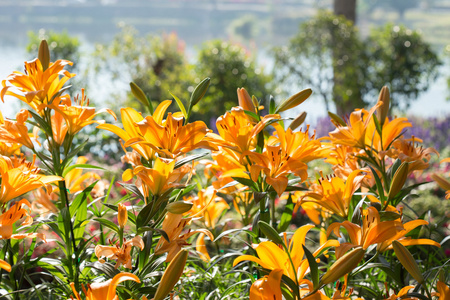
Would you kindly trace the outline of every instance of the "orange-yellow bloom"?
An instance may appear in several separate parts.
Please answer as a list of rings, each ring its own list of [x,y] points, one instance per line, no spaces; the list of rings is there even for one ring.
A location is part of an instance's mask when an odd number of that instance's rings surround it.
[[[39,169],[34,166],[34,162],[27,162],[23,160],[20,166],[14,166],[9,158],[1,156],[0,159],[0,172],[1,176],[0,203],[5,203],[30,191],[38,188],[42,186],[46,187],[47,190],[50,194],[51,190],[50,183],[62,180],[62,178],[58,176],[47,176],[39,174]]]
[[[11,208],[0,216],[0,239],[17,239],[32,238],[39,237],[45,241],[45,235],[41,233],[25,233],[13,234],[13,224],[25,217],[25,220],[20,225],[25,226],[32,224],[33,220],[30,215],[28,210],[24,208],[25,205],[31,208],[31,204],[27,200],[23,199],[14,204]]]
[[[376,110],[382,103],[378,102],[369,112],[363,109],[358,109],[351,113],[348,121],[347,126],[343,126],[337,123],[335,124],[337,128],[332,132],[329,133],[332,141],[335,144],[345,145],[364,149],[366,146],[366,131],[369,124],[372,118],[373,114]]]
[[[336,257],[340,257],[350,249],[356,247],[361,246],[364,250],[373,244],[379,244],[396,236],[399,232],[404,230],[402,223],[398,221],[387,221],[381,222],[378,211],[374,207],[370,207],[362,212],[362,227],[348,221],[332,223],[328,228],[327,235],[328,237],[333,231],[336,236],[341,237],[340,231],[339,230],[341,226],[347,230],[351,243],[342,243],[336,250]]]
[[[203,229],[199,229],[192,231],[186,233],[181,235],[181,233],[186,225],[188,225],[192,219],[191,217],[187,218],[183,218],[182,214],[173,214],[169,212],[166,216],[163,222],[162,226],[162,230],[168,235],[169,241],[165,240],[164,237],[161,237],[155,249],[155,254],[159,255],[167,252],[168,254],[166,259],[166,263],[172,260],[175,256],[182,248],[182,246],[189,245],[186,240],[193,235],[197,233],[203,233],[209,236],[212,241],[214,238],[210,231]]]
[[[431,177],[442,189],[446,191],[446,199],[450,199],[450,181],[449,181],[440,175],[438,174],[432,174]]]
[[[4,143],[15,144],[19,144],[23,145],[28,148],[35,149],[30,137],[27,126],[25,124],[26,120],[27,122],[29,112],[23,108],[19,113],[16,114],[16,121],[4,119],[0,112],[0,142]]]
[[[450,298],[450,289],[448,285],[441,281],[438,281],[436,286],[437,292],[435,295],[439,297],[438,300],[449,300]]]
[[[125,281],[130,280],[140,283],[139,278],[135,275],[131,273],[124,272],[116,275],[111,279],[104,282],[98,282],[88,285],[88,290],[85,289],[83,285],[83,289],[86,299],[87,300],[117,300],[119,299],[116,293],[116,289],[119,284]],[[75,289],[74,283],[71,283],[72,290],[77,300],[82,300],[81,296]]]
[[[255,249],[257,253],[258,257],[256,257],[249,255],[242,255],[235,259],[233,263],[234,266],[243,261],[252,261],[269,270],[275,270],[279,269],[283,270],[283,274],[289,277],[295,282],[312,285],[309,280],[303,279],[309,267],[307,259],[304,259],[304,251],[302,245],[304,245],[307,232],[315,225],[305,225],[297,229],[288,246],[288,252],[281,249],[274,243],[270,241],[261,242]],[[328,240],[315,251],[312,255],[317,256],[324,248],[340,246],[338,240]]]
[[[96,107],[89,107],[89,100],[84,93],[84,89],[82,89],[82,93],[81,100],[78,95],[74,100],[75,104],[73,106],[69,96],[65,99],[58,105],[49,106],[59,113],[64,119],[66,123],[67,129],[67,133],[72,136],[78,132],[84,127],[91,124],[96,123],[101,124],[103,121],[94,120],[94,117],[103,112],[107,112],[117,119],[113,111],[109,109],[102,109],[96,112]]]
[[[38,58],[29,62],[25,62],[25,74],[18,72],[14,72],[1,82],[3,87],[0,93],[2,101],[4,101],[4,97],[8,95],[13,96],[21,100],[31,106],[35,111],[40,112],[48,104],[53,101],[58,104],[61,97],[59,94],[65,83],[75,75],[63,69],[67,65],[72,65],[72,62],[65,60],[59,60],[53,63],[50,63],[49,67],[44,71],[41,63]]]
[[[142,135],[132,138],[125,143],[125,146],[130,146],[136,144],[146,145],[150,147],[162,157],[171,158],[175,158],[181,155],[198,148],[210,148],[208,143],[203,142],[208,130],[204,122],[198,121],[184,125],[183,124],[183,117],[178,117],[168,113],[167,119],[161,123],[152,116],[148,116],[141,121],[136,123]]]
[[[309,192],[305,193],[304,200],[301,202],[313,202],[318,204],[330,211],[344,218],[347,217],[351,199],[355,191],[360,187],[361,183],[365,176],[360,174],[362,170],[354,170],[348,177],[345,183],[343,179],[333,176],[319,179],[320,186],[317,191]]]
[[[250,289],[250,300],[282,300],[281,285],[281,280],[283,273],[283,269],[277,269],[270,271],[269,275],[265,275],[263,278],[259,279],[253,283]]]
[[[140,236],[135,236],[133,239],[126,241],[120,246],[118,243],[114,246],[109,246],[97,245],[95,248],[95,253],[102,263],[105,261],[100,258],[102,257],[109,258],[107,259],[117,260],[115,267],[116,269],[123,264],[127,269],[132,269],[131,260],[131,250],[133,246],[137,247],[142,251],[144,247],[144,242]]]
[[[409,290],[415,287],[411,285],[410,286],[406,286],[401,289],[397,294],[393,293],[393,294],[389,296],[389,292],[386,285],[386,295],[387,297],[383,300],[396,300],[400,298],[402,299],[409,300],[417,299],[418,298],[410,297],[405,297]]]
[[[139,180],[136,184],[146,198],[149,197],[150,193],[155,196],[162,194],[169,189],[178,185],[178,183],[186,173],[187,169],[179,168],[174,170],[175,160],[171,160],[158,158],[154,162],[153,169],[140,165],[132,169],[129,169],[123,173],[122,178],[125,182],[129,180],[135,175],[138,176]]]
[[[193,205],[190,211],[193,215],[199,213],[204,216],[204,220],[206,227],[214,228],[217,220],[220,217],[224,210],[229,208],[229,206],[223,198],[216,196],[216,191],[210,188],[199,191],[196,197],[192,197],[185,200],[188,201],[192,201]]]

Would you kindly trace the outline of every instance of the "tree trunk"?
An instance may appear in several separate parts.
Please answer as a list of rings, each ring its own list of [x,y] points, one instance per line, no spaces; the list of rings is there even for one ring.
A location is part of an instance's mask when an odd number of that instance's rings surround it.
[[[346,52],[342,53],[343,49],[336,48],[332,50],[333,54],[333,74],[334,72],[333,80],[333,84],[332,99],[336,106],[336,113],[342,116],[351,111],[354,107],[349,107],[348,103],[345,103],[343,96],[339,93],[342,93],[342,85],[344,84],[341,79],[344,75],[343,67],[339,67],[339,64],[335,63],[342,58],[345,53]],[[334,15],[341,15],[355,23],[356,17],[356,0],[334,0]]]
[[[342,15],[349,20],[350,20],[354,23],[356,23],[356,0],[334,0],[334,14],[337,15]]]

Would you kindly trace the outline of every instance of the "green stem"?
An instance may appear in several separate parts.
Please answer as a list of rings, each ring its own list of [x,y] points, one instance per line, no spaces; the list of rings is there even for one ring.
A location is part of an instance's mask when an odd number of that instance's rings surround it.
[[[69,220],[64,220],[64,222],[69,222],[72,243],[70,244],[71,243],[66,244],[67,248],[67,250],[70,255],[75,254],[75,266],[76,268],[74,274],[74,282],[77,289],[78,289],[79,285],[78,279],[79,265],[78,251],[77,250],[75,238],[73,225],[72,221],[72,217],[70,213],[70,207],[68,195],[67,190],[65,183],[65,180],[63,180],[58,182],[59,186],[61,199],[64,203],[69,215]],[[69,261],[71,261],[72,257],[68,257]],[[72,249],[69,248],[72,247]]]

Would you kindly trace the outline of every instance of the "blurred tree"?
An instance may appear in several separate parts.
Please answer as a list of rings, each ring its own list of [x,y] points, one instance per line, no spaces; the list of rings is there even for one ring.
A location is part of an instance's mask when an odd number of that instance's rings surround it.
[[[238,104],[237,95],[236,91],[238,87],[245,87],[250,95],[254,95],[264,103],[269,93],[268,86],[267,86],[272,79],[270,75],[266,75],[260,67],[257,67],[255,59],[247,50],[238,45],[218,40],[205,42],[199,52],[196,70],[200,77],[211,77],[211,83],[208,91],[205,96],[194,109],[194,118],[200,118],[206,121],[214,119],[225,112]]]
[[[135,82],[144,92],[150,100],[155,101],[154,106],[163,100],[172,99],[169,91],[175,95],[181,98],[194,88],[195,74],[193,71],[193,66],[188,63],[185,54],[185,46],[183,41],[179,40],[175,33],[167,34],[160,36],[153,36],[149,35],[144,37],[139,36],[137,30],[130,26],[123,26],[121,31],[114,39],[110,45],[97,45],[96,57],[100,58],[97,62],[96,68],[98,72],[104,71],[112,73],[112,80],[121,82],[127,86],[130,81]],[[120,100],[117,95],[113,95],[114,104],[120,106],[127,105],[143,111],[146,110],[141,103],[135,99],[130,90],[128,90],[128,98],[125,102]]]
[[[359,38],[357,30],[348,19],[342,16],[337,16],[328,12],[320,12],[315,18],[300,25],[299,33],[291,39],[287,47],[279,47],[274,49],[275,61],[275,75],[287,86],[293,86],[297,89],[311,87],[314,93],[318,93],[324,102],[327,110],[330,110],[330,102],[335,102],[337,113],[342,114],[351,111],[353,107],[362,107],[366,104],[362,99],[361,94],[365,89],[366,70],[365,66],[366,60],[363,44]],[[340,72],[334,72],[337,68]]]
[[[367,54],[371,57],[366,66],[369,70],[368,90],[372,93],[372,97],[376,97],[380,88],[384,85],[388,84],[390,88],[391,98],[391,106],[403,109],[407,108],[412,100],[416,99],[420,93],[426,91],[431,83],[438,77],[438,68],[441,64],[441,62],[428,43],[426,43],[418,32],[405,27],[387,23],[384,27],[372,30],[369,37],[365,42]]]
[[[80,93],[81,88],[87,88],[87,83],[84,74],[79,74],[83,72],[83,68],[80,62],[81,58],[80,47],[81,45],[78,37],[70,36],[66,30],[59,33],[54,31],[47,31],[44,29],[40,29],[37,33],[32,31],[28,32],[29,42],[26,48],[31,60],[32,59],[36,58],[41,40],[46,39],[49,46],[51,62],[61,59],[69,60],[74,63],[73,66],[66,66],[65,69],[78,75],[70,80],[72,87],[69,91],[72,96]]]
[[[380,29],[374,29],[367,40],[362,40],[353,24],[345,18],[322,12],[314,19],[301,25],[299,32],[290,42],[287,47],[275,48],[275,67],[277,71],[277,77],[288,86],[296,82],[305,88],[310,87],[321,95],[327,106],[330,99],[334,102],[338,114],[343,115],[358,107],[363,107],[375,98],[380,88],[386,84],[390,85],[392,97],[391,105],[395,107],[406,108],[421,92],[426,91],[429,85],[437,77],[437,68],[440,64],[439,59],[428,44],[424,41],[418,32],[407,29],[401,26],[388,25]]]

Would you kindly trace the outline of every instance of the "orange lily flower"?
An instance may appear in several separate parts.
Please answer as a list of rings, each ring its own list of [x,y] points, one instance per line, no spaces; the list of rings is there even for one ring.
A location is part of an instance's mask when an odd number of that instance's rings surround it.
[[[360,246],[364,249],[367,249],[370,245],[382,243],[382,242],[393,238],[401,231],[405,230],[401,222],[397,221],[388,221],[380,222],[380,217],[378,212],[374,207],[370,207],[362,212],[362,227],[348,221],[332,223],[328,228],[327,235],[328,237],[333,231],[336,236],[341,237],[340,231],[339,230],[341,226],[347,230],[351,243],[342,243],[336,250],[336,257],[340,257],[350,249]]]
[[[127,269],[132,269],[131,260],[131,255],[130,255],[132,247],[137,247],[142,251],[144,247],[144,242],[140,236],[135,236],[133,239],[126,241],[121,246],[117,242],[115,246],[109,246],[97,245],[95,248],[95,253],[100,262],[104,263],[105,261],[100,257],[105,257],[113,260],[117,260],[115,267],[116,269],[123,264]]]
[[[224,210],[229,208],[229,206],[223,198],[216,196],[216,191],[211,188],[207,188],[209,189],[199,191],[196,197],[191,197],[186,199],[186,201],[192,201],[193,205],[190,211],[193,214],[199,214],[203,215],[206,227],[214,228],[217,220],[221,215]]]
[[[50,195],[41,188],[39,188],[33,191],[32,190],[33,197],[34,199],[32,203],[31,210],[39,215],[44,215],[48,213],[56,213],[58,212],[58,208],[56,207],[54,203],[58,200],[58,196],[54,193]]]
[[[225,115],[219,117],[216,122],[217,129],[220,136],[216,139],[222,141],[221,146],[229,148],[239,154],[241,154],[247,151],[252,150],[256,147],[256,137],[264,128],[268,122],[280,118],[280,115],[267,115],[262,118],[262,120],[255,125],[251,122],[245,113],[243,108],[239,107],[233,107],[230,112],[225,113]]]
[[[303,259],[304,253],[302,245],[304,245],[307,232],[315,225],[304,225],[296,230],[289,244],[287,252],[274,243],[270,241],[261,242],[255,249],[257,253],[258,257],[247,255],[240,256],[234,260],[233,265],[234,266],[243,261],[252,261],[269,270],[275,270],[279,269],[283,270],[283,274],[300,284],[305,283],[309,285],[312,289],[312,284],[309,280],[303,279],[308,270],[309,266],[307,259]],[[335,247],[339,246],[339,242],[336,240],[328,240],[316,250],[313,254],[315,256],[322,252],[323,249],[329,247]]]
[[[122,178],[125,182],[129,180],[135,175],[138,176],[139,180],[136,184],[146,198],[149,197],[150,193],[154,196],[160,195],[169,189],[177,186],[179,182],[189,170],[184,168],[179,168],[174,170],[175,160],[168,160],[157,157],[152,168],[148,168],[140,165],[132,169],[128,169],[123,173]]]
[[[319,179],[320,187],[317,191],[309,192],[306,193],[302,202],[312,202],[316,203],[330,211],[344,218],[347,217],[351,199],[355,191],[360,187],[361,183],[365,176],[366,175],[360,175],[361,170],[354,170],[348,177],[346,182],[342,179],[335,176],[330,176],[326,178],[323,177]]]
[[[50,193],[52,189],[50,183],[62,180],[62,178],[58,176],[47,176],[39,174],[40,170],[36,167],[34,165],[35,156],[32,162],[27,162],[23,159],[20,166],[14,166],[9,158],[1,156],[0,159],[0,172],[1,176],[0,203],[5,203],[30,191],[38,188],[42,186],[46,187],[47,191]]]
[[[64,96],[57,96],[60,92],[66,82],[75,75],[63,69],[67,65],[72,65],[72,62],[65,60],[59,60],[53,63],[50,63],[49,67],[44,71],[41,63],[38,58],[29,62],[25,62],[25,74],[18,72],[14,72],[1,82],[3,87],[0,93],[3,102],[6,95],[14,96],[31,106],[35,111],[39,112],[52,100],[58,103],[60,99],[55,98],[64,98]]]
[[[125,281],[130,280],[140,283],[139,278],[135,275],[131,273],[123,272],[125,273],[120,273],[114,276],[113,278],[101,283],[98,282],[88,285],[88,291],[82,286],[86,299],[87,300],[120,300],[116,294],[116,289],[119,284]],[[74,283],[71,283],[72,290],[77,300],[82,300],[81,296],[75,289]]]
[[[63,115],[57,111],[55,111],[54,115],[51,116],[51,123],[53,136],[53,140],[59,145],[62,145],[63,143],[68,130],[68,128],[65,122]]]
[[[382,105],[382,102],[378,102],[369,112],[363,109],[358,109],[351,113],[347,123],[347,126],[343,126],[339,124],[335,124],[337,128],[332,132],[329,133],[331,139],[334,144],[346,145],[363,149],[366,147],[366,131],[369,124],[372,118],[373,114],[380,105]]]
[[[445,199],[450,199],[450,182],[442,176],[438,174],[432,174],[431,177],[442,189],[446,191],[446,194]]]
[[[162,230],[168,235],[169,241],[165,240],[164,237],[161,237],[155,249],[155,254],[158,255],[168,252],[166,262],[171,261],[175,256],[182,248],[182,246],[189,245],[186,241],[188,238],[197,233],[203,233],[207,235],[212,241],[214,238],[210,231],[203,229],[199,229],[192,231],[190,231],[182,235],[180,235],[186,225],[190,224],[192,217],[187,218],[183,218],[182,214],[175,214],[168,212],[163,222],[162,226]]]
[[[366,135],[365,144],[379,152],[386,150],[390,144],[394,141],[394,139],[398,138],[403,131],[408,127],[412,127],[412,125],[407,118],[395,118],[390,121],[387,117],[382,127],[382,139],[376,129],[375,122],[372,117],[370,122],[366,131]]]
[[[74,100],[74,104],[73,106],[69,96],[65,99],[58,105],[51,105],[49,106],[59,113],[64,119],[66,123],[67,129],[67,133],[72,136],[78,132],[83,128],[88,125],[95,123],[101,124],[104,122],[102,121],[93,120],[94,117],[103,112],[107,112],[111,115],[117,120],[115,113],[110,109],[102,109],[96,112],[96,107],[89,107],[89,100],[84,93],[84,89],[82,89],[82,93],[81,100],[78,95]]]
[[[393,294],[389,296],[389,291],[386,284],[386,295],[387,297],[383,300],[395,300],[401,298],[399,299],[412,300],[416,299],[418,298],[406,297],[405,297],[409,290],[415,287],[411,285],[403,287],[398,293],[398,294],[393,293]]]
[[[393,148],[386,152],[388,156],[394,159],[398,158],[403,162],[408,162],[408,169],[409,173],[415,170],[424,170],[428,168],[432,153],[439,155],[439,154],[433,147],[427,148],[420,147],[414,142],[418,140],[413,136],[411,141],[403,138],[397,140],[393,142]]]
[[[13,225],[22,218],[26,217],[24,221],[20,225],[25,226],[32,224],[33,220],[30,215],[28,210],[24,208],[25,205],[31,208],[31,205],[26,199],[22,199],[14,204],[11,208],[0,216],[0,240],[7,239],[17,239],[32,238],[39,237],[45,241],[45,235],[41,233],[25,233],[13,234]]]
[[[270,271],[269,275],[265,275],[263,278],[259,279],[253,283],[250,289],[250,300],[282,300],[281,281],[283,273],[283,269],[278,269]]]
[[[210,256],[207,250],[207,248],[204,239],[205,235],[204,233],[200,233],[196,241],[196,251],[200,254],[200,258],[205,261],[208,262],[211,260]]]
[[[0,112],[0,142],[12,144],[20,144],[30,149],[34,149],[34,146],[31,140],[29,135],[27,126],[25,124],[28,118],[29,112],[23,109],[18,113],[16,115],[16,121],[5,120]]]
[[[171,158],[175,158],[194,149],[201,148],[208,148],[209,143],[203,141],[208,131],[208,130],[204,122],[198,121],[184,125],[183,124],[183,116],[178,117],[169,112],[167,118],[167,119],[161,123],[152,116],[148,116],[141,121],[136,123],[142,135],[132,138],[125,143],[125,146],[130,146],[136,144],[148,145],[150,147],[162,157]]]

